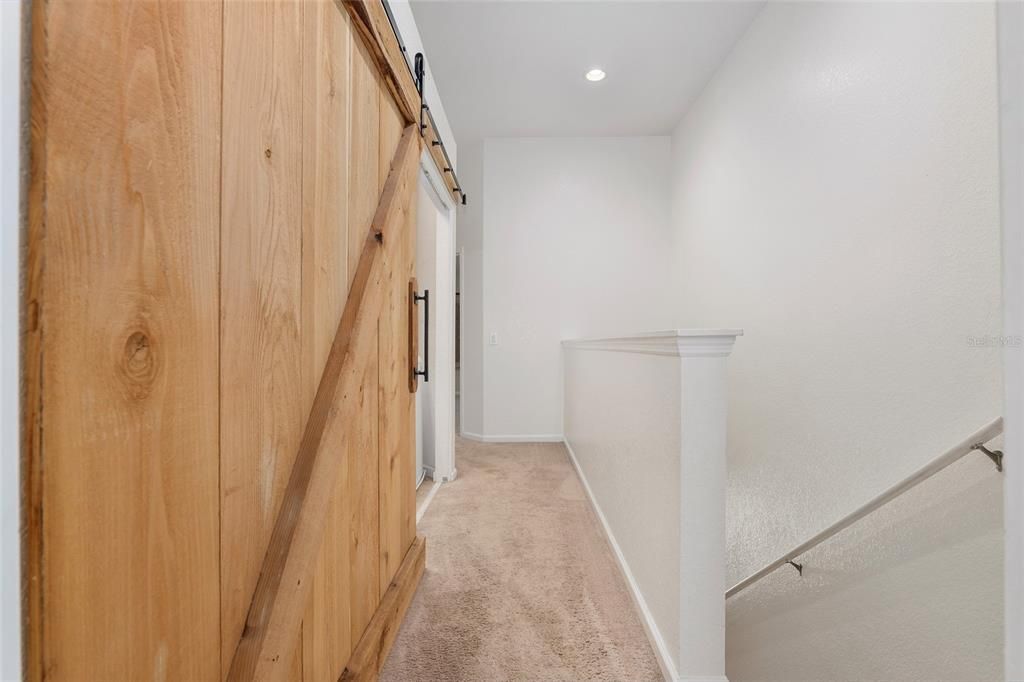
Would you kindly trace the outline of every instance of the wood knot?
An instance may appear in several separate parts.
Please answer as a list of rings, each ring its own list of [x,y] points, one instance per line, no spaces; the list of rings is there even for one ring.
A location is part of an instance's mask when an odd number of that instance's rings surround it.
[[[157,364],[152,341],[144,331],[136,330],[129,335],[124,344],[120,366],[122,376],[125,380],[131,395],[135,398],[144,398],[149,392],[157,374]]]
[[[264,152],[264,154],[266,158],[270,159],[272,155],[272,151],[271,148],[266,148]]]

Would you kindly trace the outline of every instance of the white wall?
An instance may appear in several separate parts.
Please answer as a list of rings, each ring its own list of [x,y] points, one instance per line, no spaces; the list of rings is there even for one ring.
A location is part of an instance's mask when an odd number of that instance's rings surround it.
[[[1001,413],[1001,347],[989,339],[1001,334],[995,36],[995,8],[986,4],[806,4],[767,5],[677,129],[673,138],[674,278],[679,326],[737,326],[747,331],[730,364],[728,539],[730,584],[817,531]],[[901,500],[805,556],[803,579],[787,567],[728,602],[727,672],[730,680],[919,679],[993,680],[1002,678],[1002,479],[981,455],[967,458]]]
[[[459,179],[469,197],[467,205],[458,209],[459,217],[456,233],[456,247],[463,251],[465,280],[461,283],[462,327],[460,372],[462,384],[460,400],[461,418],[460,431],[476,434],[483,434],[483,356],[484,348],[483,325],[483,211],[484,202],[483,183],[483,142],[463,142],[459,171]]]
[[[0,2],[0,317],[0,470],[0,679],[21,679],[21,618],[19,504],[19,247],[20,221],[21,80],[22,70],[21,37],[21,2]]]
[[[497,440],[561,438],[560,341],[566,338],[607,335],[666,328],[669,203],[669,139],[665,137],[629,138],[542,138],[485,140],[483,160],[482,283],[472,280],[472,262],[467,253],[467,291],[482,285],[482,327],[483,357],[482,394],[477,396],[468,385],[464,402],[482,402],[482,437]],[[490,345],[491,334],[496,335],[497,345]],[[471,433],[469,418],[463,430]]]

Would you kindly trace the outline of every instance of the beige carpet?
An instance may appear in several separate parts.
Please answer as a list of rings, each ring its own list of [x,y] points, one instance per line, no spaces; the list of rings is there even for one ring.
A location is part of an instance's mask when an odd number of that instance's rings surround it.
[[[427,538],[427,569],[380,679],[400,682],[534,680],[605,680],[626,681],[663,679],[626,586],[562,444],[480,444],[459,439],[455,448],[459,479],[440,488],[420,524],[420,533]]]

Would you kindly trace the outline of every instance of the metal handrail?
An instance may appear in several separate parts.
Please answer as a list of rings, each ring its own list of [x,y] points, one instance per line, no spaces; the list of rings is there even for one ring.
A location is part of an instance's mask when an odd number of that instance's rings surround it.
[[[972,452],[981,451],[995,463],[997,470],[1002,471],[1003,452],[990,450],[983,445],[1003,432],[1003,418],[998,417],[938,457],[810,538],[796,546],[765,566],[734,585],[726,591],[725,597],[729,598],[757,582],[783,565],[791,564],[802,574],[802,565],[794,561],[805,553],[932,476]]]

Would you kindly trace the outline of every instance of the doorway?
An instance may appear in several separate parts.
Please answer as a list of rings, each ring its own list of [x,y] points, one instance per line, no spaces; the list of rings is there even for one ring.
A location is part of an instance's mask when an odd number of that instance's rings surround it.
[[[417,366],[427,374],[421,378],[417,397],[417,427],[416,470],[417,488],[427,477],[437,482],[452,480],[455,476],[454,451],[456,364],[455,359],[455,291],[454,208],[431,158],[425,154],[421,164],[417,201],[417,228],[416,273],[419,295],[428,297],[418,317],[420,346]],[[424,308],[429,304],[429,316]]]

